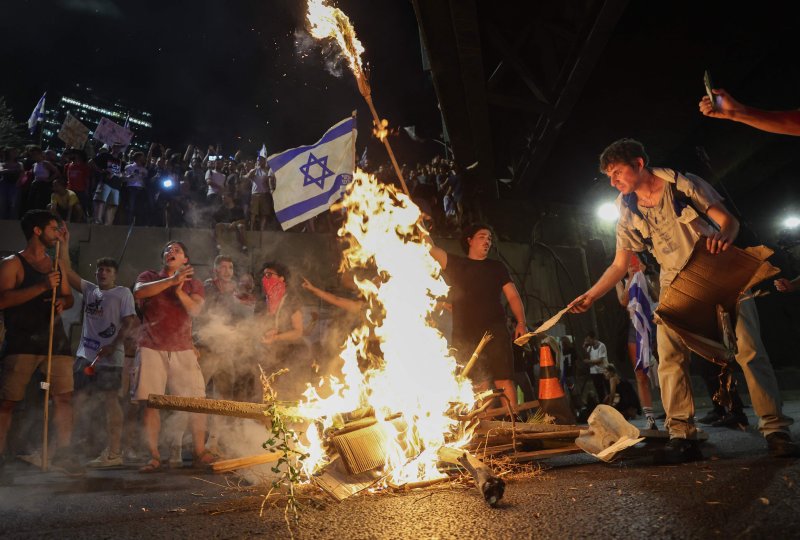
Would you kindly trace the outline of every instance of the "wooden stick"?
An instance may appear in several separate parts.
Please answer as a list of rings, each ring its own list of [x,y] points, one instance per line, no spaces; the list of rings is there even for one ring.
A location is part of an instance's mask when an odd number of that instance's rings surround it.
[[[508,457],[514,462],[521,462],[530,461],[541,458],[553,457],[560,455],[565,455],[584,452],[574,444],[561,448],[545,449],[536,451],[516,453]]]
[[[223,400],[165,395],[149,394],[147,402],[147,406],[151,408],[173,410],[178,410],[196,413],[213,414],[266,421],[270,418],[265,414],[269,406],[264,404]],[[280,412],[288,416],[299,416],[295,408],[287,406],[279,408]]]
[[[211,465],[211,470],[215,473],[223,473],[238,469],[269,463],[276,461],[284,454],[281,452],[268,452],[266,453],[243,457],[217,461]]]
[[[483,349],[493,337],[491,333],[485,332],[482,338],[469,360],[467,364],[461,372],[461,376],[466,378],[469,374]]]
[[[49,329],[48,352],[47,359],[46,380],[44,384],[45,395],[44,400],[43,444],[42,449],[42,461],[41,468],[43,472],[47,472],[48,468],[48,440],[49,406],[52,356],[54,333],[55,312],[56,298],[60,284],[52,289]],[[61,242],[57,240],[55,256],[53,263],[53,272],[57,271],[60,254]]]

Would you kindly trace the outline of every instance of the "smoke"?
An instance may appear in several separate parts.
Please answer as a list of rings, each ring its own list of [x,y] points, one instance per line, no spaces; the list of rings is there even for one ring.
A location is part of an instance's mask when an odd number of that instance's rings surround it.
[[[297,29],[294,34],[295,40],[295,52],[302,60],[318,50],[323,64],[326,70],[332,75],[338,78],[342,77],[346,64],[346,58],[341,54],[341,50],[333,39],[328,39],[321,41],[314,38],[304,30]]]

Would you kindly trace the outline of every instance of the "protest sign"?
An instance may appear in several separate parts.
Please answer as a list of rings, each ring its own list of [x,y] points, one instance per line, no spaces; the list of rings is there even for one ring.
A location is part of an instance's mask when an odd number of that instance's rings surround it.
[[[115,123],[107,118],[102,117],[94,133],[94,139],[99,141],[109,146],[116,144],[123,146],[128,146],[133,138],[133,132],[126,128]]]
[[[63,141],[67,148],[83,148],[88,138],[89,128],[83,124],[80,120],[68,112],[65,118],[60,130],[57,135],[59,139]]]

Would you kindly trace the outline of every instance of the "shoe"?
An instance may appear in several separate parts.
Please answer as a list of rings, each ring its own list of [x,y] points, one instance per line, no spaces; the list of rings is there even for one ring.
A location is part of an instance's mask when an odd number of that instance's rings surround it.
[[[699,423],[706,425],[711,425],[715,422],[719,421],[722,417],[724,416],[713,410],[712,410],[703,417],[698,420]]]
[[[123,463],[123,459],[122,454],[112,454],[108,448],[105,448],[98,457],[86,464],[87,467],[100,469],[103,468],[122,467]]]
[[[182,446],[175,445],[170,447],[170,456],[168,461],[170,468],[183,468]]]
[[[85,469],[70,450],[63,448],[56,451],[50,462],[50,466],[52,470],[60,472],[70,476],[79,476],[85,474]]]
[[[135,463],[140,461],[140,457],[136,451],[131,448],[127,448],[129,449],[124,450],[122,456],[124,463]]]
[[[769,455],[774,458],[800,457],[800,446],[793,442],[789,434],[782,432],[776,432],[768,435],[766,437]]]
[[[647,421],[645,429],[648,430],[658,430],[657,424],[656,423],[655,418],[651,417],[647,417]]]
[[[164,472],[164,467],[158,457],[151,457],[151,459],[143,466],[138,469],[139,473],[148,474],[153,473]]]
[[[664,447],[655,455],[655,464],[678,464],[702,460],[703,456],[699,448],[698,442],[680,438],[671,438]]]
[[[729,412],[710,424],[713,427],[726,427],[738,429],[741,426],[746,426],[750,424],[745,414],[738,412],[740,413]]]

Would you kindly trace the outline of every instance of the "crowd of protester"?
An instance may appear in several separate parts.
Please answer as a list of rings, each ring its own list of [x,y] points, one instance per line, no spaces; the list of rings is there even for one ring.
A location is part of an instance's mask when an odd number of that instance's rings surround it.
[[[67,221],[111,225],[164,226],[220,229],[219,225],[234,229],[239,233],[248,230],[278,230],[280,226],[276,219],[273,199],[276,183],[264,156],[248,156],[239,151],[232,155],[224,155],[219,147],[210,146],[203,151],[190,144],[182,153],[153,142],[147,152],[115,146],[104,146],[93,156],[83,150],[67,149],[59,153],[32,145],[23,148],[0,148],[0,219],[17,219],[30,209],[50,209]],[[414,166],[403,165],[402,171],[412,197],[428,218],[428,224],[442,231],[456,230],[462,218],[462,178],[454,162],[437,156],[431,162]],[[336,218],[324,214],[299,225],[299,229],[315,232],[331,232],[337,227]],[[398,184],[394,170],[388,165],[371,166],[363,161],[360,166],[389,183]]]

